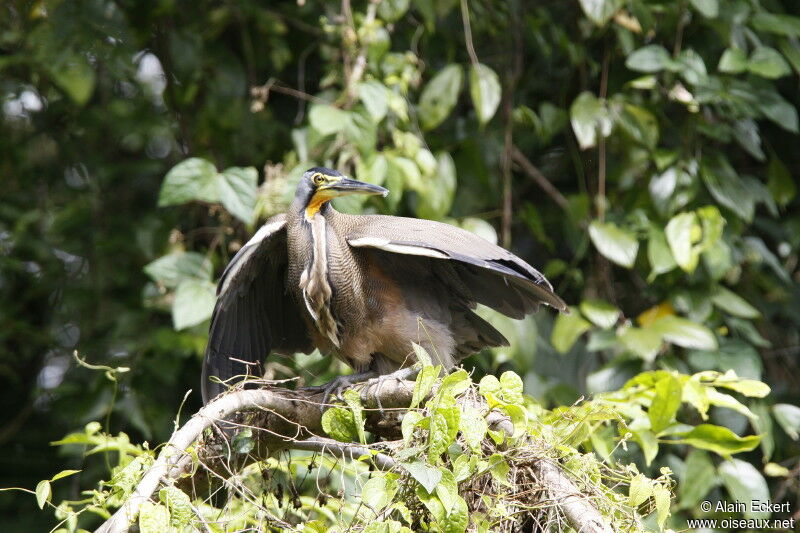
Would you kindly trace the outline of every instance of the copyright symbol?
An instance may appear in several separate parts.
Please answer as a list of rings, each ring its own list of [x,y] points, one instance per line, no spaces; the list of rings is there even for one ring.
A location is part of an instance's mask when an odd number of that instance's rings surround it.
[[[711,501],[705,500],[701,502],[700,507],[702,511],[707,512],[711,511],[712,507]]]

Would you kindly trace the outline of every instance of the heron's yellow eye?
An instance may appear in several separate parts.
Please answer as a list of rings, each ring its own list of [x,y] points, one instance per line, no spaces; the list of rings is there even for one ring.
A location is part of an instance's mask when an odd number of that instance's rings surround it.
[[[317,173],[313,175],[313,180],[314,184],[318,186],[322,185],[325,181],[325,177],[321,174]]]

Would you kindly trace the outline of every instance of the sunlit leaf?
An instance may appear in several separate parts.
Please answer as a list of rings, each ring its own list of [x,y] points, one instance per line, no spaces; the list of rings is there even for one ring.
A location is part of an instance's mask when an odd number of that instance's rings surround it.
[[[683,387],[679,379],[673,375],[669,374],[657,380],[655,387],[655,394],[648,412],[652,431],[657,434],[667,427],[673,420],[681,404]]]
[[[586,149],[596,145],[598,136],[607,137],[611,132],[613,123],[604,102],[589,92],[582,92],[575,100],[570,109],[570,122],[581,149]]]
[[[589,227],[589,235],[594,245],[601,254],[615,263],[626,268],[632,268],[635,262],[638,251],[639,244],[635,235],[627,230],[620,228],[611,222],[602,223],[604,222],[593,221]]]
[[[328,104],[317,104],[311,107],[309,114],[309,121],[312,127],[323,136],[330,135],[342,131],[345,127],[348,120],[348,113],[340,109]]]
[[[754,319],[760,317],[760,312],[743,298],[726,288],[718,285],[713,291],[712,300],[715,305],[724,311],[734,316],[745,318]]]
[[[216,298],[216,286],[213,282],[191,279],[186,279],[179,284],[176,291],[172,307],[173,326],[178,330],[190,327],[201,323],[210,318],[213,310]]]
[[[794,440],[798,440],[800,437],[800,407],[789,404],[775,404],[771,409],[776,420],[786,433]]]
[[[576,309],[567,314],[559,314],[556,319],[551,335],[551,341],[554,347],[559,353],[564,354],[568,352],[580,335],[587,331],[591,328],[591,324],[580,316]]]
[[[690,445],[702,449],[712,451],[720,455],[725,456],[733,454],[752,450],[756,448],[760,441],[760,437],[755,435],[744,437],[740,437],[727,428],[720,426],[709,424],[700,424],[676,441],[671,441]]]
[[[671,56],[663,46],[659,45],[647,45],[631,53],[627,58],[625,64],[629,69],[641,72],[657,72],[671,67],[673,63]]]
[[[765,479],[759,471],[750,463],[737,459],[731,459],[720,464],[718,471],[723,484],[727,488],[731,501],[749,502],[754,501],[766,502],[770,500],[770,492]],[[763,519],[767,518],[772,514],[768,511],[757,511],[750,505],[745,505],[745,510],[743,514],[744,518]]]
[[[493,117],[500,102],[501,96],[501,87],[498,76],[492,69],[482,64],[472,65],[470,72],[470,92],[475,109],[480,123],[485,124]]]
[[[717,340],[713,333],[709,329],[702,325],[693,322],[687,319],[676,316],[666,316],[653,323],[652,328],[657,331],[668,341],[679,346],[687,348],[693,348],[705,350],[713,350],[717,348]]]
[[[433,129],[443,122],[455,106],[462,85],[463,75],[462,67],[456,64],[450,64],[439,71],[426,85],[422,92],[419,102],[419,119],[424,129]]]

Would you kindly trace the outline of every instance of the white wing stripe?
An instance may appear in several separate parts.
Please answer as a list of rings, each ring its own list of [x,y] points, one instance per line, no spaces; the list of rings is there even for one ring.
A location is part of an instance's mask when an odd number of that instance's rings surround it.
[[[449,259],[448,255],[435,249],[407,244],[392,243],[387,238],[363,237],[360,238],[348,240],[349,244],[354,247],[368,247],[375,248],[390,252],[411,255],[423,256],[441,259]]]

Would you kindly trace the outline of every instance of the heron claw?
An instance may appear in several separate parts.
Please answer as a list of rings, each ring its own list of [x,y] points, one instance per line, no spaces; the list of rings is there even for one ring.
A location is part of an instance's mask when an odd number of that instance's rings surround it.
[[[320,407],[323,411],[329,405],[329,401],[333,395],[340,401],[344,401],[343,392],[348,388],[357,383],[367,380],[376,374],[371,371],[336,377],[326,384],[318,386],[307,387],[304,389],[313,392],[324,391],[323,400]]]
[[[380,393],[383,386],[387,381],[396,380],[399,382],[415,377],[419,370],[418,368],[412,367],[405,367],[407,368],[402,368],[389,374],[383,374],[365,381],[363,391],[375,386],[375,391],[374,395],[379,412],[382,416],[385,413],[381,401],[381,397]]]

